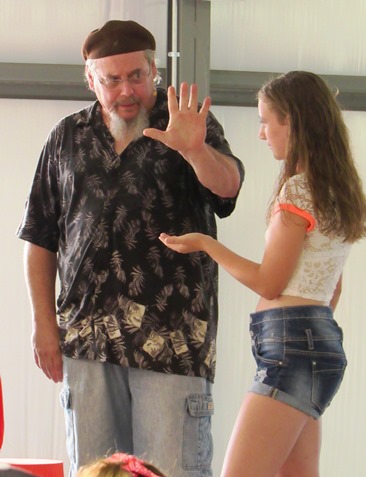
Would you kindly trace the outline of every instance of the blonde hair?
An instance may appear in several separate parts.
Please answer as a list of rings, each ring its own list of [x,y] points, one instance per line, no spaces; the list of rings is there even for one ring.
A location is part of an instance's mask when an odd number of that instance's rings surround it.
[[[332,91],[320,77],[312,73],[303,71],[293,71],[270,80],[262,87],[257,96],[261,100],[276,113],[280,122],[288,118],[290,126],[290,133],[287,156],[278,179],[268,211],[268,218],[281,189],[287,180],[300,171],[304,172],[311,192],[314,208],[320,219],[322,233],[344,237],[344,241],[353,242],[358,240],[366,235],[366,200],[361,181],[355,166],[350,146],[349,135],[339,106]]]
[[[161,471],[151,464],[139,459],[135,456],[122,453],[116,453],[110,456],[98,459],[80,468],[77,473],[76,477],[165,477]]]
[[[123,469],[120,464],[107,462],[104,460],[99,460],[84,466],[80,468],[77,474],[77,477],[131,477],[131,473]]]

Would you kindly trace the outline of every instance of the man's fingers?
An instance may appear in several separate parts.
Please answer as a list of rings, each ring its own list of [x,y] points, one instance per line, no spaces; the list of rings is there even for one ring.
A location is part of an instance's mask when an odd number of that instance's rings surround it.
[[[48,379],[52,380],[56,383],[63,381],[63,364],[61,351],[59,351],[53,356],[49,356],[41,358],[35,351],[34,355],[34,359],[37,366],[41,369]]]
[[[160,142],[164,142],[163,140],[165,135],[164,131],[159,130],[154,128],[148,128],[143,131],[143,135],[152,139],[162,141]]]
[[[187,111],[189,108],[189,100],[190,102],[189,93],[189,87],[187,82],[182,82],[180,88],[179,108],[182,111]]]
[[[210,97],[205,97],[200,110],[200,114],[205,114],[206,116],[210,108],[212,101]]]
[[[170,117],[173,113],[175,113],[179,109],[176,95],[176,91],[174,87],[175,86],[169,86],[167,95],[168,99],[168,109]]]
[[[197,111],[198,105],[198,88],[196,84],[192,84],[190,88],[190,94],[189,103],[188,107],[194,111]]]
[[[50,377],[55,383],[62,382],[63,378],[63,369],[62,356],[61,354],[52,359],[51,367],[48,370]]]

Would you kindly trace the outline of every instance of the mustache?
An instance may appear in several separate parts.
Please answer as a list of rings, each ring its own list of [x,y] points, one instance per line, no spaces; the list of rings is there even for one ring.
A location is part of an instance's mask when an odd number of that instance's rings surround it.
[[[136,104],[140,104],[140,102],[139,98],[133,97],[132,98],[124,99],[126,100],[122,99],[116,100],[113,104],[113,108],[117,108],[119,106],[131,105]]]

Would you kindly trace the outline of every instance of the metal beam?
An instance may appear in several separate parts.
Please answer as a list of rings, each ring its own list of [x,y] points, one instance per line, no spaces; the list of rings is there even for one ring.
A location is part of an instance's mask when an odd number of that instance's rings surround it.
[[[88,90],[86,83],[84,83],[84,67],[79,65],[34,64],[22,63],[0,63],[0,97],[5,98],[28,99],[46,99],[69,100],[89,100],[94,97],[93,93]]]
[[[168,5],[167,48],[167,84],[177,86],[183,81],[190,83],[194,83],[198,84],[199,99],[202,99],[209,94],[210,84],[210,0],[169,0]]]
[[[211,73],[211,94],[214,104],[220,105],[239,106],[256,106],[256,95],[261,86],[270,79],[281,74],[273,72],[255,72],[233,71],[213,70]],[[366,76],[332,75],[320,75],[325,80],[334,91],[338,91],[337,99],[343,110],[366,111]]]
[[[94,94],[88,90],[83,78],[84,69],[83,65],[22,64],[12,63],[0,63],[0,97],[18,99],[46,99],[88,101],[95,99]],[[256,93],[265,81],[279,73],[211,70],[210,75],[210,94],[214,105],[237,106],[244,106],[251,107],[256,106]],[[366,111],[366,76],[321,75],[331,86],[339,90],[338,100],[344,110]],[[159,69],[163,79],[162,87],[166,87],[166,69]]]

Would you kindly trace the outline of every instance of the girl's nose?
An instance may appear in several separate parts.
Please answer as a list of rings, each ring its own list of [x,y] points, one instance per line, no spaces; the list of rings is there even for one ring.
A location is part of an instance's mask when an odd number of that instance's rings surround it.
[[[265,140],[266,138],[263,125],[261,125],[258,133],[258,137],[262,140]]]

